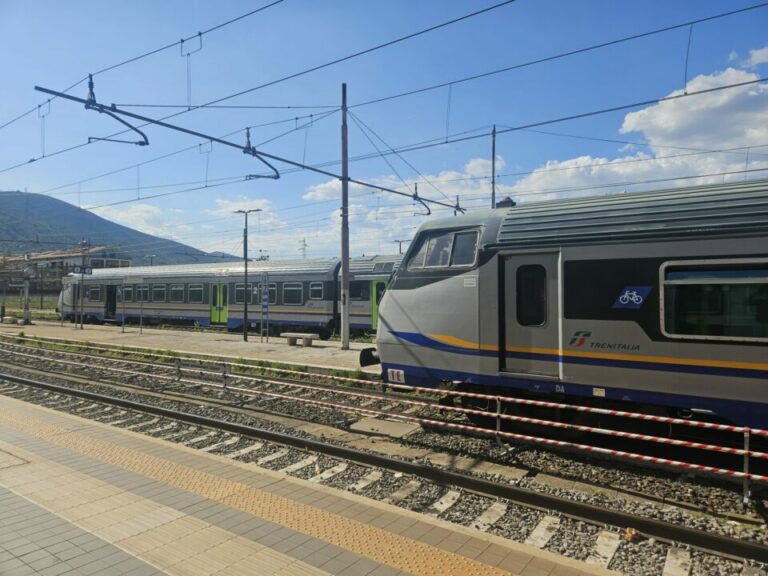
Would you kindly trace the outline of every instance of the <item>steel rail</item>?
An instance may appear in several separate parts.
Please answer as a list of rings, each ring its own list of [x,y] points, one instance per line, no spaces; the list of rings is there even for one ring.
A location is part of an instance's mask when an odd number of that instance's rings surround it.
[[[487,437],[505,438],[538,445],[550,446],[638,462],[651,463],[675,469],[692,470],[730,479],[742,479],[745,483],[745,502],[749,495],[749,481],[768,483],[768,476],[748,471],[747,466],[743,471],[634,452],[555,439],[448,422],[431,418],[419,417],[320,400],[301,398],[304,403],[322,408],[372,417],[388,417],[429,427],[481,434]],[[761,458],[767,458],[768,454],[751,450],[646,435],[637,433],[616,431],[526,417],[505,415],[503,419],[568,430],[586,431],[598,434],[659,443],[679,447]],[[300,389],[338,393],[348,397],[382,399],[371,394],[336,390],[308,385],[224,372],[224,378],[239,379],[269,385],[286,385]],[[181,378],[181,373],[187,371],[198,372],[194,369],[183,369],[176,365],[177,377],[154,375],[155,378],[189,386],[205,385],[245,396],[256,394],[256,390],[230,385],[206,381],[199,381]],[[301,399],[292,395],[261,390],[257,393],[270,398],[295,401]],[[98,367],[109,372],[141,376],[146,374],[116,367]],[[446,410],[479,415],[491,415],[491,413],[471,409],[445,407]],[[426,407],[435,407],[424,402],[402,399],[389,399],[401,403]],[[72,365],[78,365],[74,362],[53,359],[53,362]],[[58,351],[64,354],[78,356],[89,356],[81,353]],[[120,360],[129,364],[140,364],[136,361]],[[19,352],[10,352],[25,357],[32,356]],[[11,347],[28,348],[17,344],[10,344]],[[152,366],[141,361],[142,366]]]
[[[565,515],[586,521],[593,524],[606,524],[625,529],[632,528],[647,536],[667,541],[684,544],[725,556],[768,562],[768,546],[754,542],[736,539],[727,536],[705,532],[655,519],[637,516],[506,484],[500,484],[450,471],[380,455],[239,424],[128,400],[11,375],[0,373],[0,378],[23,385],[113,405],[255,438],[261,439],[296,448],[316,452],[368,466],[374,466],[427,479],[440,484],[454,486],[493,498],[504,498],[519,504],[544,510],[555,510]]]

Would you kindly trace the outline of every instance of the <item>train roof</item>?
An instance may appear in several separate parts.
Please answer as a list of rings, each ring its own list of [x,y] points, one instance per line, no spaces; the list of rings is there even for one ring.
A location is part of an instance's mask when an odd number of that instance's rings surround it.
[[[351,258],[349,266],[350,275],[356,278],[361,278],[377,276],[387,276],[394,272],[398,268],[403,256],[396,253],[396,255],[388,255],[366,256]]]
[[[768,179],[660,190],[644,192],[634,192],[527,203],[512,207],[480,211],[426,223],[421,230],[478,226],[485,225],[484,244],[489,245],[522,247],[604,243],[635,240],[656,240],[720,236],[754,236],[768,234]]]
[[[91,277],[105,279],[134,277],[138,278],[169,277],[210,277],[236,275],[244,275],[244,266],[243,261],[239,262],[146,266],[118,268],[94,269]],[[317,259],[274,261],[265,261],[257,260],[248,262],[248,272],[250,278],[257,278],[259,274],[266,273],[277,275],[300,274],[332,275],[341,261],[335,257],[329,259]]]

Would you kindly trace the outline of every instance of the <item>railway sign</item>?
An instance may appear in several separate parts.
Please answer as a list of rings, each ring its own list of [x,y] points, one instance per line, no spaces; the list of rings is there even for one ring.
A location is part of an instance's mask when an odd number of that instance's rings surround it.
[[[73,272],[76,274],[91,275],[93,270],[92,267],[76,266],[73,268]]]

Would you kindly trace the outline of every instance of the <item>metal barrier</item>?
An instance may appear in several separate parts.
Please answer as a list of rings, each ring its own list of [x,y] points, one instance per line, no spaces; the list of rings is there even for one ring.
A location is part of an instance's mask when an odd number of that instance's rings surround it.
[[[750,473],[750,458],[768,459],[768,453],[751,450],[751,435],[768,437],[768,430],[601,408],[522,398],[514,398],[471,392],[450,391],[450,395],[488,401],[496,410],[491,411],[453,406],[439,406],[438,410],[493,419],[496,427],[486,428],[377,410],[301,397],[303,403],[344,412],[406,421],[439,428],[464,431],[494,437],[498,440],[508,439],[659,464],[671,467],[742,479],[744,501],[750,498],[750,482],[768,483],[768,476]],[[670,438],[510,414],[505,413],[504,404],[514,404],[574,411],[671,424],[732,433],[743,435],[743,448],[738,448]],[[743,456],[742,471],[732,470],[577,443],[522,434],[502,430],[502,421],[507,421],[622,438],[654,443]],[[247,396],[260,395],[274,398],[296,400],[295,396],[276,392],[258,391],[231,385],[235,379],[299,389],[316,390],[312,385],[271,380],[267,378],[234,374],[231,368],[240,367],[255,368],[247,364],[210,360],[210,364],[219,364],[219,372],[182,367],[178,356],[150,354],[154,358],[174,359],[173,365],[161,364],[155,366],[173,370],[174,376],[153,375],[157,379],[173,380],[178,384],[200,386],[201,383],[183,379],[182,373],[189,372],[221,378],[222,384],[211,382],[206,385]],[[318,377],[373,387],[379,385],[372,381],[311,373],[279,368],[255,367],[260,369]],[[324,391],[362,400],[378,400],[382,397],[362,392],[325,388]],[[386,388],[433,395],[441,391],[431,388],[387,384]],[[426,401],[398,398],[392,400],[402,404],[435,410],[435,404]],[[134,371],[105,366],[100,368],[111,372],[135,374]],[[129,364],[141,364],[139,361],[119,360]],[[14,352],[38,360],[39,356]],[[106,347],[92,346],[88,347],[105,351]],[[66,364],[79,364],[62,360],[56,361]],[[75,352],[64,352],[71,355],[83,355]]]

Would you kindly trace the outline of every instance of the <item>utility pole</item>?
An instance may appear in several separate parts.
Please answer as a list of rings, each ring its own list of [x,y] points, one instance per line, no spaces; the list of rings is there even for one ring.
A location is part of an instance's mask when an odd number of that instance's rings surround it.
[[[149,266],[152,267],[154,259],[157,256],[154,254],[150,254],[152,255],[147,255],[143,258],[148,259],[149,259],[150,263]]]
[[[348,189],[349,185],[348,162],[348,140],[347,117],[347,85],[342,83],[342,107],[341,146],[342,172],[341,176],[342,184],[342,201],[341,214],[342,218],[341,241],[341,322],[341,350],[349,350],[349,237],[348,214]]]
[[[300,250],[302,254],[302,259],[306,259],[306,255],[307,243],[305,238],[303,238],[303,239],[299,241]]]
[[[80,329],[83,330],[84,328],[84,279],[86,263],[86,253],[88,248],[88,244],[86,240],[82,238],[81,243],[82,260],[81,265],[81,274],[79,291],[80,301]]]
[[[496,207],[496,126],[494,123],[492,133],[492,177],[491,184],[492,192],[491,207],[494,208]]]
[[[257,207],[256,209],[240,210],[234,212],[244,214],[245,219],[243,232],[244,250],[244,266],[243,309],[243,340],[247,342],[248,340],[248,301],[250,297],[250,293],[248,289],[248,214],[261,212],[263,210]]]

